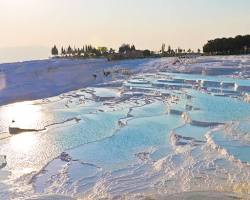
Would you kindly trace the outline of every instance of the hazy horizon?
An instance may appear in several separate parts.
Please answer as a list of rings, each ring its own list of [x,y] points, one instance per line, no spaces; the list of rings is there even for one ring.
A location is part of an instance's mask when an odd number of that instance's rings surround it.
[[[135,44],[136,48],[143,49],[148,48],[154,50],[159,50],[162,42],[175,48],[179,47],[183,48],[196,50],[202,47],[204,43],[208,40],[220,37],[233,37],[237,35],[250,34],[250,16],[248,13],[250,9],[250,1],[246,0],[180,0],[108,0],[104,1],[98,0],[75,0],[71,1],[67,0],[0,0],[0,21],[1,25],[0,50],[0,62],[7,58],[12,58],[7,61],[18,60],[23,56],[29,58],[32,52],[36,51],[34,59],[45,56],[45,52],[38,50],[42,48],[47,49],[49,57],[49,48],[55,44],[60,47],[69,45],[76,46],[81,46],[84,44],[91,44],[95,46],[105,46],[116,48],[123,43]],[[5,49],[13,49],[11,52],[4,56]],[[25,49],[18,54],[18,49]]]

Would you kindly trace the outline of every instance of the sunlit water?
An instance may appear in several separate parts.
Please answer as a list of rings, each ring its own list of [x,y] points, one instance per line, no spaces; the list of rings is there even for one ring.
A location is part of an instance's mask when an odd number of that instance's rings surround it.
[[[227,97],[217,97],[203,92],[190,89],[175,90],[166,88],[156,84],[159,79],[167,79],[167,75],[163,73],[156,75],[144,74],[143,78],[134,77],[118,88],[91,88],[70,92],[57,97],[29,102],[18,103],[0,107],[0,120],[1,128],[0,155],[6,155],[7,166],[0,170],[0,195],[1,199],[28,197],[38,194],[61,194],[78,198],[98,199],[105,198],[136,198],[153,195],[164,194],[168,195],[188,191],[206,191],[235,192],[242,195],[250,195],[250,135],[250,105],[239,98]],[[193,120],[209,123],[219,122],[224,123],[217,126],[197,126],[185,120],[183,116],[171,113],[170,108],[187,114]],[[9,133],[10,128],[18,128],[23,131],[15,135]],[[194,109],[187,109],[187,105],[191,105]],[[188,93],[193,98],[187,98]]]

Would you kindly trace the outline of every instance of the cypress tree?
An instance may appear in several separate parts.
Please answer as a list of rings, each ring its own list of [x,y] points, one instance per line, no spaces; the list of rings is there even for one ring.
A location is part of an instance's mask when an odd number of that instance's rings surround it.
[[[53,56],[57,56],[58,54],[58,50],[55,44],[51,50],[51,52]]]

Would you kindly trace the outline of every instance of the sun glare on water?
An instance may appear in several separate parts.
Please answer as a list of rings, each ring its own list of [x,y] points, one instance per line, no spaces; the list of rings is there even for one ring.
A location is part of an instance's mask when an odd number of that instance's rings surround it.
[[[48,156],[52,154],[54,149],[53,145],[54,143],[49,140],[45,131],[43,131],[47,124],[49,124],[53,120],[52,116],[46,106],[40,104],[34,101],[24,102],[11,104],[4,106],[0,106],[0,122],[1,126],[0,132],[8,133],[8,137],[4,140],[2,140],[2,148],[0,148],[0,155],[6,155],[7,159],[8,166],[12,171],[12,177],[15,178],[34,171],[40,169],[43,164],[47,163]]]
[[[26,153],[36,146],[37,141],[37,137],[32,133],[24,133],[22,134],[16,135],[16,136],[11,138],[10,141],[11,146],[14,150],[19,152]]]
[[[44,117],[43,114],[41,107],[37,105],[34,105],[28,102],[21,102],[23,103],[18,103],[7,106],[2,109],[0,116],[3,118],[5,118],[6,123],[9,123],[9,126],[22,128],[27,129],[32,129],[36,128],[37,125],[42,119]]]
[[[13,127],[21,129],[29,130],[40,129],[41,127],[42,122],[45,118],[45,114],[42,111],[41,106],[37,105],[33,105],[32,103],[28,102],[24,102],[20,103],[17,103],[6,106],[0,108],[0,119],[3,123],[5,127],[5,130],[8,131],[9,127]],[[37,139],[34,133],[32,132],[26,131],[28,132],[24,132],[17,134],[10,138],[10,143],[12,147],[13,150],[25,153],[32,149],[35,145],[36,143],[36,139]]]

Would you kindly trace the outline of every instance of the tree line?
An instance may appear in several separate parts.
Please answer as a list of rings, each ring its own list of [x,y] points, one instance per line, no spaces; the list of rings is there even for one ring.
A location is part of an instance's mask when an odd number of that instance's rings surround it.
[[[189,54],[200,54],[201,52],[200,48],[199,50],[198,48],[196,52],[193,50],[189,48],[188,50],[183,49],[179,47],[175,49],[171,49],[173,48],[169,45],[166,49],[166,45],[163,43],[161,47],[160,53],[161,53],[163,57],[168,56],[177,56]]]
[[[104,56],[115,53],[115,50],[111,49],[113,48],[108,49],[107,47],[97,47],[99,48],[94,47],[91,45],[84,45],[83,47],[79,48],[73,48],[69,45],[67,48],[61,47],[61,48],[60,52],[56,46],[57,45],[54,45],[51,50],[51,54],[54,56],[59,56],[59,55],[63,57],[70,57],[74,56],[78,57],[83,56],[83,57],[98,56],[96,57]]]
[[[249,54],[250,52],[250,35],[246,35],[242,36],[240,35],[233,38],[232,37],[228,38],[219,38],[212,40],[208,41],[207,44],[205,44],[203,48],[203,52],[206,54],[215,55],[224,55],[243,54]]]
[[[160,51],[156,52],[148,49],[142,50],[137,50],[135,46],[136,45],[124,44],[119,47],[117,53],[114,49],[105,47],[106,46],[100,47],[95,47],[91,45],[84,45],[80,48],[73,48],[69,45],[67,48],[63,47],[59,50],[55,44],[52,48],[51,51],[52,56],[65,57],[77,57],[75,58],[82,57],[86,58],[95,57],[106,57],[108,58],[114,55],[120,57],[127,57],[127,58],[139,55],[138,57],[161,57],[176,56],[180,56],[188,54],[201,54],[201,50],[197,48],[197,52],[190,49],[186,50],[179,47],[173,50],[170,45],[166,47],[166,45],[162,44]],[[250,54],[250,35],[246,35],[242,36],[240,35],[233,38],[232,37],[228,38],[217,38],[213,40],[209,40],[203,47],[203,55],[222,55],[245,54]]]
[[[162,57],[173,56],[177,56],[185,54],[189,54],[194,53],[194,51],[190,49],[186,50],[181,48],[173,49],[172,49],[170,45],[169,45],[166,50],[166,45],[162,43],[161,50],[157,52],[148,49],[142,50],[137,50],[135,46],[135,45],[126,44],[122,44],[118,49],[117,53],[114,49],[105,47],[97,47],[97,48],[91,45],[84,45],[80,48],[73,48],[69,45],[67,48],[63,47],[59,50],[55,44],[52,48],[51,51],[52,56],[65,57],[77,57],[75,58],[82,57],[86,58],[95,57],[109,57],[113,55],[118,54],[119,54],[121,58],[124,55],[129,55],[128,57],[133,56],[133,53],[136,54],[135,57],[141,54],[141,57]],[[199,53],[202,51],[198,48],[197,53]]]

